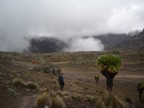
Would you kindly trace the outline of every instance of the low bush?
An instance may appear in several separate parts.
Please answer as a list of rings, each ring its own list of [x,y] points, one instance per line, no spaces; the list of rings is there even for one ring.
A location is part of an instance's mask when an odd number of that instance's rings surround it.
[[[140,82],[142,83],[138,83],[137,86],[138,89],[144,89],[144,82]]]
[[[85,101],[88,102],[92,102],[92,100],[93,96],[89,95],[86,95],[84,98]]]
[[[139,94],[139,98],[140,102],[143,102],[142,93],[143,95],[144,87],[144,82],[140,82],[142,83],[138,83],[137,86]]]
[[[42,92],[37,96],[36,101],[39,108],[46,108],[43,106],[48,106],[48,108],[64,108],[65,104],[63,100],[63,98],[61,98],[58,94],[57,96],[56,92],[52,91],[45,91],[47,92]]]
[[[31,89],[38,89],[38,84],[36,83],[31,82],[27,82],[27,87]]]
[[[100,97],[96,103],[96,107],[101,108],[126,108],[126,104],[121,100],[117,97],[112,94],[113,93],[105,92],[102,97]]]
[[[16,78],[12,80],[13,85],[16,86],[26,87],[30,89],[38,89],[38,87],[39,87],[37,83],[30,82],[26,82],[21,79]]]
[[[86,102],[89,102],[93,104],[97,102],[98,97],[90,95],[86,95],[84,98],[85,103]]]
[[[26,87],[27,85],[28,84],[21,79],[16,78],[12,80],[13,85],[17,86]]]
[[[95,76],[94,78],[97,84],[98,84],[99,80],[99,76]]]
[[[76,93],[73,93],[71,97],[73,99],[79,101],[84,101],[84,97],[80,94]]]
[[[41,93],[45,92],[49,93],[50,92],[49,88],[40,88],[39,91]]]
[[[62,98],[58,95],[52,99],[52,108],[64,108],[65,106],[65,104]]]
[[[37,104],[39,108],[43,108],[46,104],[46,106],[51,106],[51,101],[50,94],[46,92],[43,93],[37,96],[36,101],[37,99]]]
[[[71,95],[70,94],[69,92],[65,91],[60,91],[60,89],[57,93],[58,95],[62,97],[67,96]]]

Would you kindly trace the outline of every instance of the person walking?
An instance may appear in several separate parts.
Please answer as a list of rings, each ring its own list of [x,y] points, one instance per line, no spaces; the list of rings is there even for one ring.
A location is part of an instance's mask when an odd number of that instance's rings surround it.
[[[60,73],[59,78],[60,90],[63,90],[64,86],[64,79],[65,81],[63,73]]]

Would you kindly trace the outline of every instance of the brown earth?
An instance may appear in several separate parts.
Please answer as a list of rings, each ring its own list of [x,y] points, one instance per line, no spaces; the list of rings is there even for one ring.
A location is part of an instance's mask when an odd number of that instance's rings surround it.
[[[100,95],[102,91],[106,90],[105,77],[100,74],[99,70],[95,67],[94,66],[95,64],[91,64],[90,59],[93,60],[92,63],[95,63],[95,59],[99,54],[99,53],[94,56],[95,52],[89,53],[84,54],[80,52],[81,53],[67,54],[68,53],[60,54],[37,54],[29,55],[13,53],[0,53],[0,104],[1,108],[36,108],[36,101],[35,99],[36,95],[40,92],[37,90],[32,90],[25,88],[21,87],[13,86],[12,81],[15,78],[19,78],[24,80],[25,81],[30,81],[35,82],[39,84],[40,88],[50,88],[50,89],[55,91],[59,89],[58,85],[57,84],[57,76],[47,74],[39,72],[39,70],[33,70],[34,67],[37,67],[42,65],[44,60],[45,60],[45,64],[47,64],[46,59],[48,59],[48,64],[51,63],[56,67],[57,67],[61,68],[63,73],[64,73],[66,79],[65,86],[65,90],[71,93],[71,94],[75,92],[76,92],[83,95]],[[134,54],[138,56],[136,57],[135,55],[132,59],[131,57],[131,53],[121,53],[120,56],[122,56],[123,60],[123,66],[121,70],[115,78],[114,80],[114,84],[113,93],[119,97],[124,101],[126,97],[130,97],[135,105],[140,105],[139,101],[137,89],[137,83],[140,82],[144,82],[144,55],[140,54]],[[81,102],[67,98],[69,99],[65,99],[66,107],[67,108],[95,108],[95,105],[92,105],[88,102]],[[96,85],[94,78],[97,74],[100,78],[100,80],[98,85]],[[35,64],[31,63],[33,59],[38,62]],[[71,61],[67,60],[71,57],[73,61]],[[93,56],[93,58],[87,58],[87,56],[89,57]]]

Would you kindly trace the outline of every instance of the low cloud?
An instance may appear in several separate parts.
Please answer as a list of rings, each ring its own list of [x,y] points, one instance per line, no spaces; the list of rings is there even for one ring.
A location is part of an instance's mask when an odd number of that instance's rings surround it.
[[[104,47],[100,40],[92,38],[93,37],[88,37],[90,38],[77,38],[72,40],[69,45],[69,48],[67,48],[63,51],[75,52],[73,51],[100,51],[104,50]]]
[[[144,25],[144,0],[0,0],[0,51],[21,51],[28,47],[29,42],[25,40],[25,36],[29,37],[32,35],[39,36],[55,37],[64,41],[72,38],[76,38],[80,41],[80,37],[90,35],[94,35],[108,33],[124,33],[128,32],[132,30],[139,30],[143,29]],[[73,40],[76,42],[77,44],[77,40]],[[72,47],[76,47],[73,44]]]

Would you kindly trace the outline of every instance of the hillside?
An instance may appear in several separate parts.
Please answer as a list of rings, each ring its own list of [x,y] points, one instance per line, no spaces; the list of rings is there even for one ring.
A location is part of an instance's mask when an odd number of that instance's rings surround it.
[[[95,61],[98,56],[105,53],[116,53],[114,52],[85,52],[63,53],[37,53],[33,54],[29,53],[12,53],[0,52],[0,106],[3,108],[38,108],[36,102],[36,97],[40,94],[41,90],[49,89],[52,93],[57,94],[64,100],[65,104],[65,108],[82,108],[86,107],[95,108],[99,102],[98,99],[102,96],[106,99],[105,93],[106,87],[105,83],[105,78],[100,74],[99,70],[95,65]],[[118,51],[117,54],[122,58],[123,64],[122,68],[119,73],[116,77],[114,83],[114,87],[113,94],[115,95],[126,104],[134,105],[137,108],[143,108],[139,101],[137,90],[137,83],[143,81],[144,75],[143,70],[144,72],[144,52],[139,53],[135,52],[126,52]],[[61,69],[64,74],[66,79],[64,91],[59,91],[59,87],[56,74],[52,73],[58,70],[56,69]],[[29,81],[33,84],[37,84],[38,89],[34,89],[30,86],[15,85],[14,80],[15,78],[21,79],[26,85]],[[99,76],[100,78],[99,84],[95,84],[94,76]],[[131,103],[127,103],[127,98],[130,98]],[[100,106],[96,108],[101,108]]]
[[[92,36],[97,39],[100,39],[102,43],[105,47],[105,50],[109,50],[114,49],[114,47],[118,46],[120,44],[125,41],[126,41],[131,37],[129,35],[125,34],[114,34],[110,33],[112,34],[107,34],[95,36]]]
[[[120,43],[116,46],[114,48],[120,49],[124,49],[129,50],[127,49],[138,50],[144,50],[144,29],[143,31],[136,35],[131,37],[127,40],[124,41]]]
[[[105,48],[105,50],[112,50],[116,49],[127,50],[144,50],[144,29],[142,32],[130,35],[131,34],[109,34],[94,36],[92,37],[100,39],[103,44],[104,44]]]
[[[28,50],[29,51],[33,53],[41,52],[42,53],[47,53],[50,52],[48,53],[55,52],[59,52],[63,51],[63,48],[67,47],[66,43],[65,43],[62,41],[56,38],[50,37],[42,37],[38,38],[34,38],[30,39],[30,43],[29,41],[30,44]]]
[[[105,49],[103,50],[113,50],[117,49],[126,50],[144,50],[144,31],[140,32],[137,31],[137,32],[126,34],[112,34],[114,33],[100,35],[92,36],[95,39],[99,39],[102,43],[103,44]],[[39,37],[31,38],[29,42],[29,46],[26,51],[34,53],[47,53],[58,52],[62,52],[66,50],[64,49],[69,49],[71,44],[72,40],[76,40],[73,38],[70,40],[64,41],[59,39],[55,37],[50,37],[42,36],[44,37]],[[85,37],[80,37],[83,38],[87,39],[91,36],[87,36]]]

